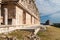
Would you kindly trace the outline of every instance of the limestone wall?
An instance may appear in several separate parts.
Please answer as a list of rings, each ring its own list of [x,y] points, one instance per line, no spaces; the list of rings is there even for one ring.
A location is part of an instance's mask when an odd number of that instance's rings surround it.
[[[16,24],[17,25],[27,24],[27,25],[30,25],[30,24],[41,24],[39,23],[40,21],[39,21],[39,12],[38,12],[38,9],[36,8],[36,6],[33,0],[19,0],[19,2],[16,3],[22,4],[20,6],[17,5],[15,2],[13,3],[13,2],[8,2],[6,4],[2,5],[2,15],[5,18],[5,15],[4,15],[5,13],[4,13],[4,8],[7,8],[8,9],[8,12],[7,13],[8,13],[8,19],[12,19],[12,25],[15,25]],[[3,0],[3,1],[8,1],[8,0]],[[26,8],[26,9],[23,9],[23,7]],[[5,19],[3,19],[3,22]],[[22,6],[21,8],[20,6]],[[26,13],[26,15],[24,15]],[[33,15],[30,15],[33,14]],[[37,17],[37,18],[34,18]],[[26,10],[26,9],[28,9]],[[30,14],[30,13],[32,13]],[[25,16],[27,16],[25,17]],[[36,16],[34,17],[34,16]],[[28,11],[27,10],[28,10]],[[31,17],[32,16],[32,17]]]
[[[29,11],[37,16],[38,16],[38,10],[36,6],[34,1],[32,0],[19,0],[19,3],[23,5],[27,10],[28,8],[28,12]]]
[[[27,25],[31,25],[31,14],[30,16],[27,12],[26,15],[26,23]]]
[[[16,25],[20,25],[23,24],[23,10],[16,6]]]
[[[32,24],[34,24],[34,17],[32,17]]]
[[[38,22],[35,21],[35,24],[40,24],[40,22],[39,13],[34,1],[35,0],[19,0],[19,3],[23,5],[27,10],[28,8],[28,11],[32,14],[37,17],[37,19]],[[35,20],[36,18],[32,19]],[[33,22],[32,25],[34,22],[33,20]]]

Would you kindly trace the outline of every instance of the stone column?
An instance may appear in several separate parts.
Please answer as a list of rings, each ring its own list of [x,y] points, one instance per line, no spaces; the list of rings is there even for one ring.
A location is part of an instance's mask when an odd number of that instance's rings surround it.
[[[23,24],[26,24],[26,13],[27,12],[23,11]]]
[[[8,25],[8,9],[6,8],[4,8],[5,12],[5,25]]]
[[[32,23],[32,14],[31,16],[31,25]]]

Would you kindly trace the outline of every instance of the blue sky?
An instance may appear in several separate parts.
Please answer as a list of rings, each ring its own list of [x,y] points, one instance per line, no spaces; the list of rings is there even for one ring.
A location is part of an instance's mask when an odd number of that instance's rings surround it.
[[[36,0],[36,4],[38,8],[40,15],[41,19],[40,17],[41,21],[42,22],[44,23],[46,20],[50,19],[49,20],[53,23],[60,23],[60,0]]]

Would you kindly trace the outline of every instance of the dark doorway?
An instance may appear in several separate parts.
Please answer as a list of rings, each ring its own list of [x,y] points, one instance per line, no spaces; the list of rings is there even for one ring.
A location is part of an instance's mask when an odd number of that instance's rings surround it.
[[[8,25],[12,25],[12,19],[8,19]]]

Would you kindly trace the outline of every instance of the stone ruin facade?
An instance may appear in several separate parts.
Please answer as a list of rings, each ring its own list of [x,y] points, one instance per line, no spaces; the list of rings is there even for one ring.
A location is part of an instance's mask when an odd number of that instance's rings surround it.
[[[35,3],[35,0],[0,0],[0,25],[33,25],[40,24],[40,22],[39,13]]]

